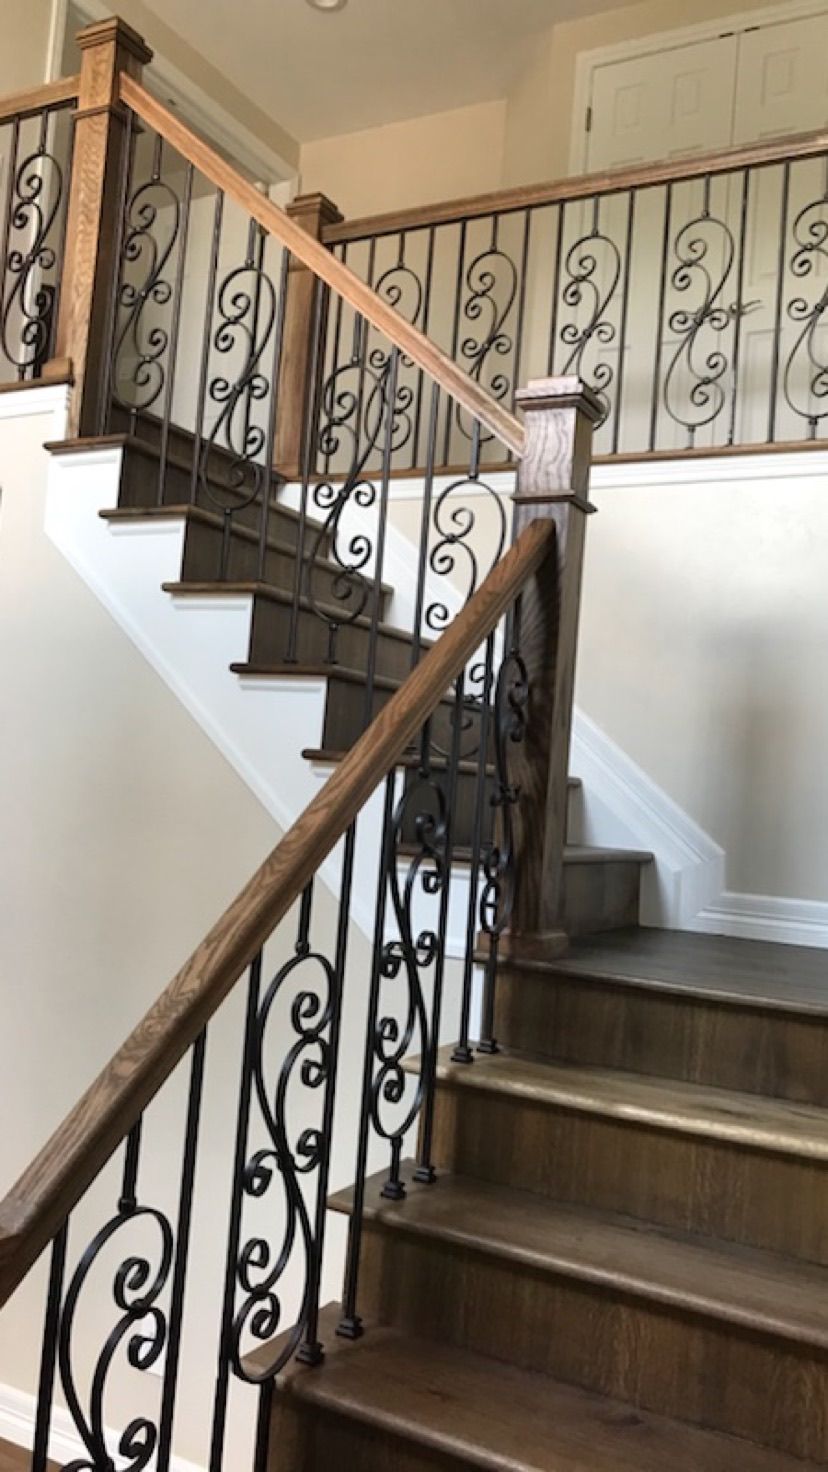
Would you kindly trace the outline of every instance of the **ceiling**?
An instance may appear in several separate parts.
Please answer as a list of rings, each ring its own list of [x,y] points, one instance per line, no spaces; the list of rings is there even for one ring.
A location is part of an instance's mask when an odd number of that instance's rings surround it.
[[[350,0],[344,10],[325,13],[311,9],[305,0],[150,0],[150,7],[264,111],[301,142],[502,97],[530,55],[538,36],[556,22],[616,8],[630,0]]]

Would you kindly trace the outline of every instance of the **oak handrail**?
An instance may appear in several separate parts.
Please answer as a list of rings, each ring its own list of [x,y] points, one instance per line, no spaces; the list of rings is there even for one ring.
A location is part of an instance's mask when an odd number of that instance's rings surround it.
[[[828,153],[828,131],[823,129],[754,144],[733,146],[677,160],[664,160],[649,164],[566,177],[550,182],[479,194],[440,203],[370,216],[329,226],[323,230],[322,239],[326,246],[378,237],[416,228],[456,223],[466,220],[516,212],[551,204],[673,182],[680,182],[702,176],[805,159]]]
[[[220,918],[0,1204],[0,1308],[6,1301],[205,1026],[388,772],[392,769],[464,667],[553,549],[556,533],[553,521],[539,519],[531,523],[341,762],[332,776]]]
[[[523,451],[524,437],[522,423],[466,374],[447,354],[379,297],[368,285],[256,188],[169,109],[132,78],[122,72],[119,85],[120,99],[213,183],[280,242],[444,389],[452,398],[519,457]]]
[[[52,82],[14,94],[0,98],[0,125],[17,117],[21,118],[36,115],[46,110],[70,103],[78,98],[80,85],[80,75],[73,76]]]

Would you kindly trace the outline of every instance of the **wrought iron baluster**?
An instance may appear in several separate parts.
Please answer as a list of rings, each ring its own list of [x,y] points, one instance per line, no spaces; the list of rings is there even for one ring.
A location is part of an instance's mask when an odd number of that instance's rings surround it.
[[[820,288],[817,280],[819,268],[828,269],[828,157],[824,163],[824,185],[821,197],[802,206],[790,227],[794,249],[790,259],[790,273],[801,283],[814,279],[815,289],[810,300],[802,291],[787,302],[787,316],[800,329],[786,361],[783,377],[783,392],[788,407],[807,424],[809,439],[815,440],[820,423],[828,416],[828,348],[820,354],[818,339],[828,321],[828,283]],[[797,377],[802,378],[803,370],[807,381],[807,402],[803,402]]]
[[[661,371],[668,272],[668,263],[673,204],[673,185],[670,181],[666,186],[659,291],[656,324],[656,339],[650,423],[649,450],[655,450],[657,441],[659,400],[661,385]]]
[[[488,763],[492,694],[494,684],[495,636],[494,632],[487,638],[482,668],[477,674],[481,684],[479,727],[479,752],[475,791],[469,878],[469,895],[466,913],[462,990],[458,1041],[452,1053],[452,1062],[469,1065],[475,1061],[470,1039],[479,890],[481,874],[481,860],[484,850],[484,832],[487,797],[489,789]]]
[[[40,116],[38,136],[34,145],[20,161],[21,125],[19,117],[14,119],[4,226],[2,300],[0,304],[0,343],[5,358],[15,367],[19,382],[38,377],[47,358],[53,334],[59,260],[55,237],[60,234],[59,218],[64,200],[64,171],[47,138],[53,113],[46,109]]]
[[[166,380],[160,442],[157,500],[159,506],[163,504],[168,456],[169,440],[180,333],[184,280],[189,233],[194,173],[194,165],[188,164],[186,172],[182,209],[180,237],[173,295],[172,317],[170,335],[169,365]]]
[[[751,174],[749,168],[742,172],[741,187],[740,216],[736,298],[738,303],[744,302],[744,287],[748,218],[751,183]],[[728,433],[728,444],[732,445],[735,441],[741,371],[742,324],[745,312],[741,309],[735,316],[731,392],[731,409]]]
[[[57,1350],[68,1241],[68,1222],[64,1222],[52,1244],[39,1378],[31,1472],[48,1472],[48,1448],[57,1361]]]
[[[627,349],[632,257],[635,217],[636,193],[631,189],[628,193],[628,205],[623,275],[623,282],[619,339],[619,352],[615,409],[613,430],[612,453],[618,454],[621,434],[626,353]]]
[[[490,246],[474,257],[465,272],[465,284],[468,294],[463,306],[463,316],[474,326],[460,344],[460,356],[465,362],[469,376],[481,385],[497,401],[508,400],[512,385],[510,375],[497,367],[497,360],[515,354],[515,341],[507,326],[518,293],[518,272],[510,256],[499,246],[499,216],[493,215]],[[455,407],[455,421],[460,432],[468,441],[473,437],[474,426],[465,410],[458,403]],[[495,437],[486,431],[480,437],[485,444]]]
[[[610,415],[611,405],[608,391],[616,375],[612,365],[595,357],[588,369],[587,354],[592,345],[609,346],[617,340],[616,326],[608,314],[621,278],[621,256],[616,243],[600,229],[601,196],[596,195],[592,202],[592,224],[588,234],[577,239],[567,251],[564,268],[568,278],[561,294],[563,305],[576,311],[586,304],[588,321],[582,326],[576,321],[567,321],[560,330],[560,341],[570,350],[562,370],[563,374],[575,374],[591,386],[602,404],[602,415],[595,428],[600,428]],[[603,283],[599,284],[602,266],[605,274]]]

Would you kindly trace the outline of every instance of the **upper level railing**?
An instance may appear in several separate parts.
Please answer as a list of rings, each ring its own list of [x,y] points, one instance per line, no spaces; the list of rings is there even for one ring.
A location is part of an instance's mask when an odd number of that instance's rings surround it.
[[[49,372],[71,375],[71,440],[116,442],[138,470],[121,485],[128,506],[170,508],[222,533],[211,587],[243,559],[265,666],[299,672],[357,660],[358,732],[337,769],[0,1204],[0,1303],[29,1321],[44,1286],[46,1303],[34,1431],[33,1472],[47,1472],[54,1404],[62,1398],[79,1453],[63,1466],[170,1470],[182,1382],[194,1366],[203,1445],[186,1455],[216,1472],[245,1464],[228,1422],[233,1386],[259,1387],[254,1466],[264,1470],[276,1374],[292,1356],[318,1363],[327,1198],[336,1137],[356,1196],[344,1273],[340,1333],[358,1335],[361,1219],[368,1170],[387,1169],[386,1194],[401,1198],[410,1174],[433,1181],[432,1129],[438,1044],[449,1035],[457,1062],[472,1066],[475,1044],[491,1051],[496,967],[502,944],[531,953],[537,936],[560,943],[568,746],[592,426],[601,405],[575,378],[533,384],[520,395],[523,422],[253,186],[140,84],[148,49],[129,27],[110,21],[83,31],[62,272]],[[401,375],[420,373],[428,407],[427,472],[409,598],[391,626],[383,619],[391,468],[412,405]],[[448,576],[470,526],[463,491],[479,489],[482,446],[494,441],[517,462],[511,549],[504,506],[491,554],[469,551],[463,585]],[[322,368],[327,324],[348,312],[364,354],[355,375],[331,388]],[[469,468],[437,490],[438,427],[463,423]],[[351,902],[357,885],[371,897],[370,934],[355,965]],[[465,933],[456,986],[447,985],[448,926],[453,909]],[[319,478],[316,466],[338,438],[349,445],[341,478]],[[466,877],[458,880],[455,847],[461,806],[471,818]],[[478,958],[485,970],[480,1028],[473,1030],[471,974]],[[336,873],[326,911],[318,879],[326,861]],[[46,1285],[28,1271],[51,1243]],[[343,518],[356,506],[360,530],[343,533]],[[228,999],[246,981],[243,1018]],[[145,1372],[160,1375],[154,1398]]]
[[[499,401],[508,406],[528,377],[576,373],[596,391],[603,405],[595,442],[597,457],[724,452],[766,445],[808,445],[823,439],[828,425],[828,135],[825,131],[695,157],[576,178],[324,227],[320,234],[329,247],[405,317],[420,326]],[[412,395],[412,433],[394,457],[398,468],[424,466],[422,383],[411,369],[402,378]],[[328,330],[326,373],[331,377],[364,352],[346,313],[336,315]],[[445,423],[438,445],[440,465],[463,461],[463,424]],[[483,459],[496,460],[497,445],[486,445]]]

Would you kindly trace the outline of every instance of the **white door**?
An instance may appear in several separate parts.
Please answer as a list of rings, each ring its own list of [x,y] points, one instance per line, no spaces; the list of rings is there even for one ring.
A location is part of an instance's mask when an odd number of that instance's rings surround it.
[[[737,144],[757,141],[796,132],[820,129],[828,123],[828,14],[828,9],[813,17],[762,26],[745,32],[739,37],[739,58],[732,141]]]
[[[586,172],[629,166],[659,158],[669,158],[728,146],[732,131],[732,109],[740,39],[733,34],[597,67],[593,75],[591,98],[591,120],[586,159]]]

